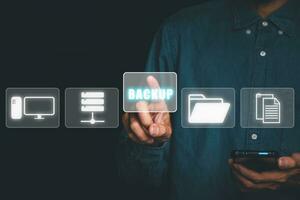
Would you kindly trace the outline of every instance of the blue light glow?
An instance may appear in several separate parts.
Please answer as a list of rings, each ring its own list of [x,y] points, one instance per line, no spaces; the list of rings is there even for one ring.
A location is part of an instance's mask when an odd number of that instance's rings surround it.
[[[169,88],[149,89],[151,88],[128,88],[127,93],[128,100],[133,101],[139,101],[160,100],[164,100],[168,101],[169,100],[173,97],[174,93],[174,90]]]
[[[262,155],[269,155],[269,153],[267,152],[260,152],[257,154]]]

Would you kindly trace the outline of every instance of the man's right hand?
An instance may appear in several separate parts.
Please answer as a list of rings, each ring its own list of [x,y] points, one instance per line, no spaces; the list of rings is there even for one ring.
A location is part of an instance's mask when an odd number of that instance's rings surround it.
[[[166,105],[164,101],[157,102],[148,104],[147,102],[138,102],[136,105],[137,110],[143,112],[133,113],[125,113],[123,116],[123,123],[128,133],[129,138],[135,142],[143,144],[156,145],[168,140],[172,134],[172,128],[171,124],[170,115],[168,112],[149,112],[152,110],[167,110]],[[150,88],[155,89],[159,89],[159,84],[157,80],[152,76],[147,77],[147,82]]]

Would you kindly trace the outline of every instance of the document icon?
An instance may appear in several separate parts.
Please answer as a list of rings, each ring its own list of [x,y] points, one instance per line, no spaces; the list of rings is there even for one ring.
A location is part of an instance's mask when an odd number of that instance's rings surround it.
[[[188,97],[188,122],[194,124],[220,124],[224,123],[230,107],[230,103],[224,103],[224,99],[222,98],[208,98],[204,96],[206,95],[200,94],[189,94]]]
[[[263,124],[277,124],[281,123],[281,106],[280,101],[273,95],[275,94],[265,94],[257,93],[256,96],[256,120],[262,121]]]

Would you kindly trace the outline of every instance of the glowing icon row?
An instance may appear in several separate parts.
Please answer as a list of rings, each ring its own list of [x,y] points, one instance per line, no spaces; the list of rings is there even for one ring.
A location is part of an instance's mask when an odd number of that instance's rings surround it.
[[[236,105],[236,93],[234,88],[183,88],[181,91],[181,124],[183,128],[231,128],[235,127]],[[294,88],[242,88],[240,91],[240,98],[238,102],[240,105],[240,124],[242,128],[293,128],[295,119],[294,112],[295,103],[294,96]],[[65,93],[65,126],[68,128],[117,128],[119,125],[119,92],[117,88],[66,88]],[[60,126],[60,91],[56,88],[8,88],[6,91],[6,126],[9,128],[56,128]],[[157,73],[128,73],[123,74],[123,111],[136,113],[139,112],[166,112],[173,113],[177,111],[177,77],[176,73],[169,72]],[[138,106],[141,101],[148,106],[141,108]]]

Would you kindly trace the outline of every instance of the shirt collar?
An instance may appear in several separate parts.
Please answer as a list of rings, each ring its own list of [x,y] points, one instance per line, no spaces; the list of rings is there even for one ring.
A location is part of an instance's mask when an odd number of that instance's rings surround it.
[[[283,7],[276,11],[267,18],[267,20],[269,20],[273,23],[280,29],[282,30],[289,35],[292,36],[295,34],[295,22],[297,19],[297,12],[299,12],[299,0],[289,0]],[[232,27],[236,30],[246,28],[253,24],[262,19],[256,12],[256,11],[252,9],[250,4],[249,1],[245,0],[235,0],[233,1],[234,5],[234,27]]]

